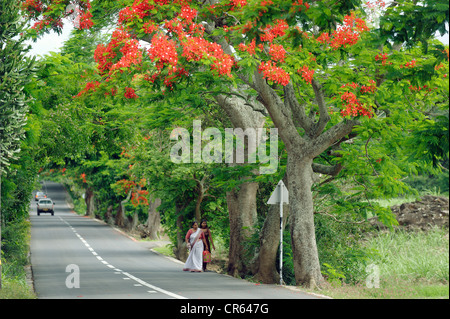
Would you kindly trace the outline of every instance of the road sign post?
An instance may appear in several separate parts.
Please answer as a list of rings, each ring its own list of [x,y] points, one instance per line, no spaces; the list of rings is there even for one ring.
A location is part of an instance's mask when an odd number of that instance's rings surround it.
[[[289,196],[288,191],[282,180],[280,180],[268,201],[267,204],[271,204],[273,205],[279,203],[280,205],[280,262],[280,285],[284,284],[283,283],[282,271],[283,265],[283,203],[289,204]]]

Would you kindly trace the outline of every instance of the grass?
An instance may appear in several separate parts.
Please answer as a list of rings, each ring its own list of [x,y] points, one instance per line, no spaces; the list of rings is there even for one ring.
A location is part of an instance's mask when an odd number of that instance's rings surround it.
[[[31,286],[27,281],[27,275],[22,262],[18,262],[17,260],[8,261],[4,261],[2,265],[2,289],[0,289],[0,299],[36,299],[36,296]]]
[[[152,249],[159,253],[166,256],[175,257],[174,252],[173,254],[173,249],[171,245],[165,245],[167,246],[157,247],[156,247]]]
[[[0,300],[3,299],[36,299],[36,296],[24,279],[16,278],[3,278],[2,283],[2,289],[0,289]]]
[[[401,231],[381,233],[379,236],[373,238],[368,241],[368,247],[378,251],[378,256],[369,262],[379,266],[380,276],[387,278],[392,277],[412,281],[419,281],[424,280],[431,283],[448,283],[449,279],[449,240],[446,232],[437,228],[435,228],[428,232],[409,232]]]
[[[435,228],[427,232],[412,232],[400,231],[381,233],[367,240],[366,245],[370,248],[377,250],[378,254],[367,262],[376,266],[369,271],[368,276],[372,274],[379,279],[377,286],[369,288],[371,283],[376,283],[376,281],[369,280],[356,285],[339,285],[325,284],[320,293],[338,299],[398,299],[431,298],[436,299],[449,298],[449,243],[448,230]]]

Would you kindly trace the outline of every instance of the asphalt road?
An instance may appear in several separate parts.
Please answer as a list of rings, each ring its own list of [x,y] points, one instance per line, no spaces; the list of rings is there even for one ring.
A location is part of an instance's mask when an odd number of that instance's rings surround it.
[[[103,223],[83,216],[79,216],[72,212],[66,202],[66,192],[60,184],[47,182],[43,185],[48,194],[55,202],[55,215],[43,214],[37,217],[34,199],[30,206],[31,234],[31,261],[35,288],[38,298],[73,299],[200,299],[317,299],[318,297],[297,290],[293,290],[277,285],[261,285],[213,272],[199,273],[182,272],[183,265],[151,251],[142,243],[134,241],[122,233]]]

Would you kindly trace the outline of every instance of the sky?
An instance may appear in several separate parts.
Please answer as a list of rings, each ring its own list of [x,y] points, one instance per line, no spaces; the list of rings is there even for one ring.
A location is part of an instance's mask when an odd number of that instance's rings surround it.
[[[27,44],[31,44],[32,48],[28,53],[29,56],[36,55],[44,55],[52,51],[57,53],[63,45],[64,42],[69,39],[71,31],[73,30],[73,26],[69,23],[65,23],[61,36],[54,32],[46,34],[37,40],[36,42],[28,41]]]

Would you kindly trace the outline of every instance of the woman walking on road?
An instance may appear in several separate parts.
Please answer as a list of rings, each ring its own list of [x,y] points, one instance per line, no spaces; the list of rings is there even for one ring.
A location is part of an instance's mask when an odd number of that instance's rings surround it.
[[[190,252],[183,269],[183,271],[202,272],[203,254],[204,246],[209,249],[207,242],[206,242],[204,233],[198,226],[198,222],[193,222],[192,227],[187,233],[185,238],[187,245],[190,250]]]
[[[207,224],[207,221],[204,219],[201,221],[200,228],[204,234],[206,243],[204,250],[209,252],[210,254],[211,252],[211,245],[214,250],[215,250],[215,246],[213,242],[211,232]],[[203,262],[203,269],[204,273],[206,271],[207,263],[208,262]]]

